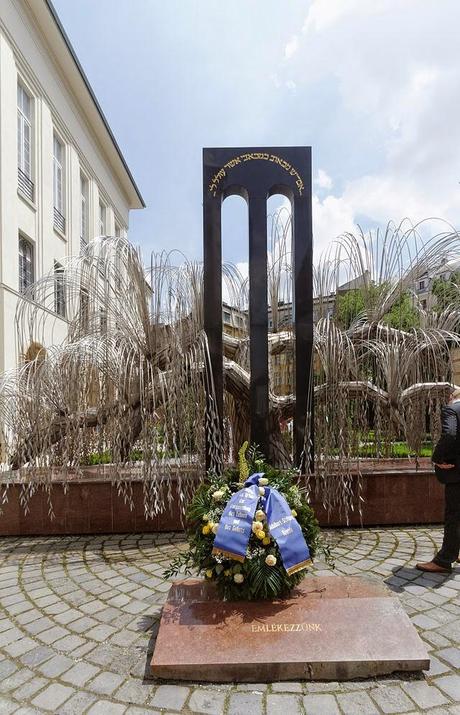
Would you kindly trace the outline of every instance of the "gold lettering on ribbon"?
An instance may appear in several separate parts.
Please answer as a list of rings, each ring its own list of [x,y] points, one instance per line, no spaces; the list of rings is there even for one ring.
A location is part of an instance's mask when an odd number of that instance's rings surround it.
[[[269,161],[277,164],[291,176],[296,177],[296,186],[301,197],[305,187],[303,181],[297,170],[287,161],[276,155],[263,152],[250,152],[235,157],[231,159],[214,175],[208,188],[215,198],[221,181],[227,174],[226,170],[232,169],[240,163],[255,160]]]

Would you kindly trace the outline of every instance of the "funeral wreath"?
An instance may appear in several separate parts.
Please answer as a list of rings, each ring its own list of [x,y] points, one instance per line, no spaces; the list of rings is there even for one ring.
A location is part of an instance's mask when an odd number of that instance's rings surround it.
[[[170,578],[180,572],[187,575],[197,572],[216,584],[219,595],[226,600],[272,599],[287,596],[293,587],[302,580],[312,559],[320,549],[330,562],[329,550],[322,542],[317,520],[297,482],[296,472],[276,469],[267,464],[254,448],[247,449],[247,442],[239,453],[239,468],[230,468],[221,475],[209,475],[206,481],[198,488],[190,505],[187,516],[188,549],[177,556],[163,576]]]

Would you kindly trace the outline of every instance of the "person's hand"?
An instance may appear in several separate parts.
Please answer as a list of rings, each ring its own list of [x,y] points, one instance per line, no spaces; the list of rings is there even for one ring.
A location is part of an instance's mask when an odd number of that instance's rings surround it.
[[[455,468],[456,465],[452,464],[444,463],[435,463],[435,466],[439,467],[441,469],[447,470]]]

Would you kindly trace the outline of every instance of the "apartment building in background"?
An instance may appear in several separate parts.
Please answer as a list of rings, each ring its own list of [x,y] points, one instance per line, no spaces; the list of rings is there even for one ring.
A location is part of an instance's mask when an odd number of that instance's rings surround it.
[[[25,356],[18,355],[16,344],[15,314],[19,296],[36,280],[54,270],[56,274],[54,309],[55,319],[47,321],[46,344],[60,343],[65,337],[67,322],[65,296],[59,288],[59,275],[65,258],[79,253],[87,242],[99,235],[127,235],[130,210],[143,208],[145,204],[107,121],[52,5],[48,0],[0,0],[0,372],[16,366]]]

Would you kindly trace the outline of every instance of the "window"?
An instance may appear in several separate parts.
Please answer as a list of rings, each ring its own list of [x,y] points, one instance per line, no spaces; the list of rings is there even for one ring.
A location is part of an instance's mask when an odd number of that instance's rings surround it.
[[[64,267],[56,261],[54,263],[54,273],[55,277],[54,284],[54,294],[55,312],[62,317],[66,317],[66,298],[65,294],[64,271]]]
[[[27,240],[21,236],[19,238],[19,289],[20,293],[24,293],[34,282],[34,249],[32,244]]]
[[[421,305],[423,309],[426,309],[427,305],[427,300],[425,299],[421,301]]]
[[[105,236],[106,234],[106,206],[101,202],[99,202],[99,235],[101,236]]]
[[[425,288],[425,280],[421,280],[420,282],[419,280],[419,290],[424,290]]]
[[[223,315],[224,322],[229,323],[231,323],[231,316],[230,312],[224,310]]]
[[[87,179],[82,175],[80,175],[81,198],[80,213],[80,245],[81,249],[84,249],[88,242],[89,237],[88,226],[88,217],[89,213],[88,208],[89,184]]]
[[[32,135],[31,117],[32,109],[32,102],[31,98],[22,85],[18,83],[17,90],[17,139],[18,161],[18,187],[21,193],[31,200],[33,200],[34,187],[32,181],[31,149]]]
[[[54,208],[54,225],[60,232],[65,233],[64,202],[64,147],[55,134],[53,142],[53,186]]]

